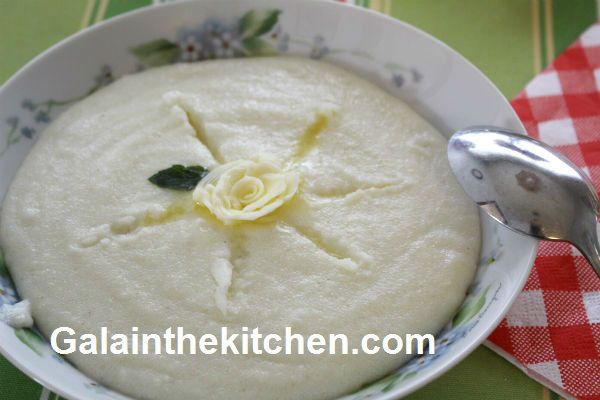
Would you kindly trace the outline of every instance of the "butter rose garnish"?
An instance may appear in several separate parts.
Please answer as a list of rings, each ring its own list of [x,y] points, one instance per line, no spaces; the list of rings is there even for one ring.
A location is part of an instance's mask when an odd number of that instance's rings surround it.
[[[238,221],[248,221],[255,220],[272,212],[291,199],[298,190],[299,176],[295,171],[287,169],[281,161],[269,155],[259,155],[247,160],[238,160],[224,164],[214,169],[199,182],[193,193],[193,198],[195,202],[206,207],[220,220],[225,224],[231,224]]]

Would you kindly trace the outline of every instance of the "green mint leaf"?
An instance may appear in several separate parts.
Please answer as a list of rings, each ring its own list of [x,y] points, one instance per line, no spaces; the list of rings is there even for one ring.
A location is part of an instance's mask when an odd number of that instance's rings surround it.
[[[277,22],[281,10],[267,10],[261,11],[251,10],[242,16],[240,20],[240,32],[243,39],[255,37],[259,36],[270,31]]]
[[[253,37],[242,41],[242,45],[244,50],[248,56],[269,56],[276,55],[277,51],[266,41],[257,37]]]
[[[192,166],[186,167],[178,164],[158,172],[149,178],[148,179],[150,182],[162,188],[177,190],[188,191],[193,190],[200,181],[210,172],[205,168],[201,166]]]
[[[142,64],[149,67],[154,67],[173,63],[178,57],[180,53],[180,47],[176,44],[164,39],[157,39],[129,49],[130,51],[138,60]]]

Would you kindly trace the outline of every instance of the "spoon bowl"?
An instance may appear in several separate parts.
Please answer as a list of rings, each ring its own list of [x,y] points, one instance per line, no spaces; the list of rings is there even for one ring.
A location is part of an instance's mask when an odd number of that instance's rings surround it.
[[[581,169],[551,147],[530,137],[500,128],[485,126],[475,126],[456,132],[448,142],[448,157],[450,165],[459,182],[468,195],[493,218],[512,230],[544,240],[565,241],[572,243],[581,251],[600,277],[600,248],[597,237],[598,196],[590,180]]]

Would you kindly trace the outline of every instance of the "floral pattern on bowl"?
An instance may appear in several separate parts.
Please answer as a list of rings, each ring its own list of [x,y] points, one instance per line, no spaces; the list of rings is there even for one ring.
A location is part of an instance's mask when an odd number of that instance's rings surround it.
[[[25,99],[21,102],[21,106],[22,112],[18,115],[11,116],[5,121],[9,128],[3,147],[0,147],[0,158],[13,145],[18,143],[22,138],[31,139],[48,124],[58,112],[76,102],[90,95],[105,86],[111,83],[114,79],[111,68],[107,65],[103,65],[94,79],[95,83],[84,93],[73,98],[59,100],[57,99],[49,99],[37,102],[29,98]]]
[[[433,362],[451,352],[456,343],[467,336],[476,326],[492,303],[497,300],[502,287],[502,282],[490,283],[482,287],[481,276],[479,273],[469,290],[468,295],[451,322],[436,335],[435,348],[435,353],[431,354],[427,353],[415,357],[384,378],[368,385],[351,395],[344,397],[344,400],[359,400],[375,398],[380,394],[389,392],[406,381],[413,379]],[[488,267],[491,263],[486,260],[483,264],[478,265],[479,270]]]
[[[416,95],[443,114],[444,98],[437,100],[439,93],[454,94],[451,86],[445,87],[452,79],[453,68],[470,77],[481,96],[476,103],[464,106],[475,116],[464,119],[461,113],[444,115],[449,125],[465,126],[481,118],[493,123],[512,119],[518,128],[519,123],[511,109],[489,82],[469,68],[469,64],[452,51],[411,27],[395,22],[399,37],[421,40],[421,45],[430,47],[408,56],[398,51],[383,54],[368,47],[354,47],[352,40],[344,40],[343,35],[333,36],[323,31],[328,28],[335,28],[339,15],[369,21],[372,30],[377,31],[383,23],[382,17],[340,5],[305,2],[301,4],[291,0],[278,0],[279,8],[258,8],[238,14],[239,18],[206,18],[198,24],[187,24],[186,28],[168,26],[169,34],[160,34],[158,39],[147,32],[143,34],[145,41],[129,44],[114,40],[115,46],[121,46],[121,55],[99,61],[91,73],[86,87],[78,86],[79,94],[73,95],[51,94],[38,101],[32,91],[21,91],[18,111],[3,117],[5,129],[0,130],[0,164],[10,155],[23,158],[33,139],[66,107],[111,83],[116,75],[178,62],[194,62],[217,58],[294,54],[337,62],[343,57],[350,69],[360,65],[359,69],[377,75],[391,93],[422,86],[426,89]],[[436,337],[436,354],[417,356],[386,377],[342,398],[347,400],[396,398],[412,391],[438,376],[457,362],[485,338],[507,309],[528,272],[516,268],[532,261],[536,250],[534,244],[482,217],[483,247],[477,274],[466,299],[454,318]],[[0,323],[0,347],[5,355],[26,372],[62,395],[75,398],[104,399],[128,399],[87,378],[54,352],[36,329],[12,329]],[[5,265],[0,256],[0,304],[17,302],[18,297]],[[310,12],[315,9],[315,16],[322,17],[321,7],[327,8],[323,22],[329,18],[329,24],[321,23],[322,31],[310,30],[307,35],[300,21],[308,19],[302,12]],[[161,7],[167,12],[178,7],[182,15],[202,15],[204,2],[187,2]],[[133,13],[120,24],[140,20],[129,29],[152,27],[152,15],[161,11]],[[390,37],[391,44],[410,54],[412,47],[402,47],[404,42]],[[522,249],[518,251],[504,252],[503,248]],[[434,74],[431,66],[441,64]],[[104,33],[96,28],[96,36]],[[221,3],[213,1],[212,6],[216,7]],[[17,167],[10,161],[13,172]],[[431,57],[437,51],[438,59]],[[418,59],[421,52],[427,55]]]
[[[214,19],[209,19],[197,27],[181,29],[178,33],[175,41],[161,38],[134,47],[130,50],[136,56],[142,67],[151,67],[169,64],[176,62],[191,62],[214,59],[250,56],[270,56],[288,53],[292,46],[304,50],[310,58],[319,59],[338,53],[351,53],[356,56],[362,57],[372,62],[377,62],[370,53],[330,47],[322,35],[316,34],[312,42],[292,37],[279,22],[280,9],[251,10],[232,23],[227,23]],[[396,62],[387,62],[383,66],[390,74],[390,79],[398,89],[408,81],[419,83],[423,77],[417,69],[405,67]]]
[[[377,62],[372,56],[364,52],[353,52],[339,48],[329,48],[321,35],[316,35],[312,43],[290,37],[278,21],[281,10],[273,9],[260,11],[254,10],[249,11],[240,18],[229,24],[215,19],[208,19],[197,27],[180,29],[175,41],[161,38],[131,47],[130,51],[138,61],[137,70],[182,62],[194,62],[206,60],[239,57],[273,56],[287,53],[292,45],[306,51],[309,58],[322,59],[328,55],[349,52],[356,56],[362,57],[372,62]],[[112,82],[115,78],[110,65],[103,65],[94,79],[95,83],[83,94],[69,99],[49,99],[39,102],[26,97],[21,103],[22,113],[9,117],[5,122],[10,127],[2,148],[0,146],[0,157],[13,145],[19,142],[22,138],[31,139],[51,121],[55,113],[86,97]],[[424,78],[416,68],[407,68],[395,62],[386,62],[383,67],[390,75],[390,80],[396,88],[402,88],[407,82],[418,83]]]

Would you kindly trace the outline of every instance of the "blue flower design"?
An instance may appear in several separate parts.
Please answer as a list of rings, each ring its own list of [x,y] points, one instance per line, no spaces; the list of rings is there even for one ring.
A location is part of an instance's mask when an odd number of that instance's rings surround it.
[[[14,285],[12,281],[9,277],[0,277],[0,306],[6,304],[15,304],[19,299],[15,290]]]
[[[404,87],[408,83],[419,83],[423,79],[423,75],[417,69],[413,68],[406,68],[394,63],[390,63],[385,67],[391,71],[391,79],[393,84],[398,88]]]
[[[330,49],[325,45],[325,40],[322,36],[318,35],[314,38],[313,43],[310,52],[310,57],[314,59],[320,59],[322,58],[329,53]]]
[[[451,329],[442,334],[436,342],[436,354],[443,354],[447,352],[451,346],[453,344],[466,336],[470,327],[468,325],[457,328]]]
[[[24,99],[21,104],[22,108],[32,111],[33,111],[36,109],[36,105],[35,104],[32,100],[28,99]]]
[[[416,69],[415,68],[411,68],[411,70],[412,80],[416,83],[420,82],[421,81],[423,77],[421,73]]]
[[[203,23],[200,29],[201,34],[206,34],[212,36],[218,35],[222,33],[228,29],[225,24],[218,20],[214,19],[209,19]]]
[[[40,112],[37,112],[34,118],[37,123],[47,123],[51,121],[50,117],[47,112],[43,111],[38,111]]]
[[[203,44],[193,35],[189,35],[181,43],[180,41],[181,54],[180,56],[182,61],[189,62],[197,61],[202,58]]]
[[[415,373],[426,367],[434,361],[449,352],[455,342],[465,337],[468,332],[468,327],[462,325],[460,328],[456,328],[443,331],[436,339],[435,344],[435,354],[424,354],[413,359],[406,364],[400,369],[401,375],[405,376],[410,373]]]
[[[27,126],[23,126],[20,131],[22,136],[27,137],[25,138],[31,139],[34,135],[36,131],[34,130],[36,129]]]
[[[227,25],[215,19],[210,19],[202,24],[201,26],[193,29],[184,29],[178,32],[177,38],[177,43],[180,48],[179,61],[191,62],[217,58],[228,58],[240,56],[244,54],[239,31],[239,21],[231,25]]]
[[[392,75],[392,80],[395,85],[395,86],[399,88],[403,86],[405,82],[405,78],[404,77],[401,73],[395,72]]]
[[[242,53],[242,49],[240,40],[239,36],[235,30],[227,30],[220,33],[212,35],[211,43],[212,41],[213,54],[218,58],[229,58],[241,55]]]

